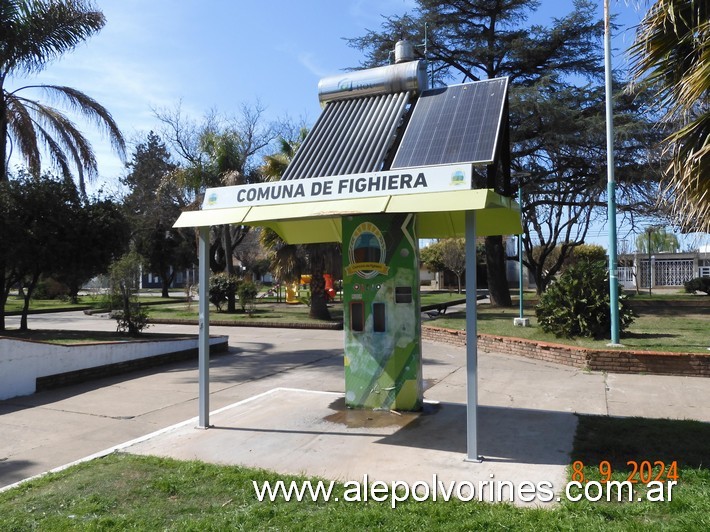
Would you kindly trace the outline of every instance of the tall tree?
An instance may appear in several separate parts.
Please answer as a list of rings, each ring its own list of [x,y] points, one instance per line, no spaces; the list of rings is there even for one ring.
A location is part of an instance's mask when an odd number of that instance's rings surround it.
[[[665,252],[677,252],[680,247],[678,239],[676,235],[667,231],[665,227],[661,226],[649,226],[644,233],[640,234],[636,237],[636,249],[638,253],[649,254]]]
[[[442,240],[441,255],[442,261],[446,268],[453,272],[457,278],[457,293],[461,294],[462,286],[462,276],[466,269],[466,258],[465,243],[464,239],[456,238],[451,238]],[[471,287],[473,291],[477,287]]]
[[[188,268],[196,261],[193,232],[179,230],[172,227],[181,210],[179,190],[170,177],[177,167],[171,160],[171,156],[161,138],[151,131],[144,142],[138,144],[128,165],[130,171],[121,181],[131,190],[124,200],[124,205],[133,226],[133,236],[136,251],[144,257],[146,268],[160,276],[162,287],[162,297],[169,297],[169,288],[178,269]]]
[[[72,297],[76,297],[79,287],[93,276],[106,271],[111,260],[122,253],[128,242],[127,224],[116,204],[106,200],[88,200],[81,195],[73,181],[45,175],[38,178],[22,173],[18,178],[2,184],[3,205],[7,210],[0,229],[3,247],[0,252],[4,254],[4,283],[0,300],[0,317],[4,317],[4,306],[12,287],[19,284],[23,289],[24,302],[20,325],[20,329],[26,329],[29,304],[39,280],[43,277],[53,276],[69,285]],[[4,319],[0,324],[0,330],[4,325]]]
[[[420,254],[422,263],[431,270],[438,272],[449,270],[457,276],[458,293],[461,293],[462,287],[462,276],[466,268],[465,241],[460,238],[448,238],[437,241],[422,249]]]
[[[570,14],[552,20],[549,26],[526,24],[527,19],[540,5],[540,1],[520,0],[417,0],[417,9],[411,14],[385,18],[380,31],[369,31],[365,36],[348,40],[352,46],[365,52],[364,67],[385,63],[397,39],[406,38],[415,43],[423,42],[425,23],[429,28],[427,58],[433,65],[431,74],[437,84],[452,79],[459,82],[509,76],[513,91],[530,87],[544,80],[553,87],[562,88],[570,84],[569,77],[574,76],[580,79],[601,79],[602,68],[598,40],[603,30],[602,22],[596,19],[596,5],[588,0],[575,0]],[[505,255],[501,236],[486,237],[486,256],[489,289],[493,303],[506,306],[512,305],[505,275]],[[499,165],[490,167],[481,180],[486,188],[492,188],[503,195],[512,196],[513,185],[508,174]],[[516,135],[513,127],[510,134]]]
[[[336,264],[340,264],[341,258],[341,249],[339,243],[332,243],[299,245],[287,244],[273,230],[266,228],[261,231],[261,243],[271,254],[272,268],[279,279],[287,282],[298,280],[301,274],[311,274],[311,298],[309,316],[314,319],[327,320],[331,319],[330,313],[327,306],[328,298],[325,286],[325,273],[337,271]],[[265,157],[262,172],[267,179],[276,181],[280,178],[306,136],[307,132],[306,128],[300,128],[295,138],[279,138],[280,150]]]
[[[22,233],[25,229],[22,225],[19,196],[16,184],[13,182],[0,180],[0,331],[5,330],[5,306],[11,290],[18,284],[21,278],[21,273],[15,264],[16,254],[14,250],[20,241]]]
[[[84,186],[84,170],[90,177],[96,174],[97,164],[90,144],[68,117],[56,108],[24,96],[29,89],[39,88],[105,128],[118,152],[122,154],[125,149],[122,135],[107,110],[88,96],[73,88],[56,85],[36,85],[7,90],[9,79],[38,73],[50,62],[58,58],[100,30],[105,22],[103,14],[93,9],[90,3],[82,0],[59,1],[53,0],[0,0],[0,182],[9,181],[8,168],[11,154],[15,145],[34,177],[39,177],[41,170],[41,147],[45,148],[65,177],[69,177],[72,164],[76,167],[82,191]],[[0,251],[0,284],[4,291],[13,281],[6,259],[8,247]],[[0,329],[4,327],[4,294],[2,298]]]
[[[65,237],[61,240],[57,254],[53,256],[51,270],[44,273],[53,275],[61,282],[67,285],[72,302],[78,302],[78,293],[82,286],[94,276],[107,272],[109,265],[127,250],[131,236],[130,226],[121,206],[110,199],[98,197],[88,198],[81,197],[78,202],[72,204],[74,208],[68,212],[65,220],[68,226]]]
[[[14,265],[20,277],[24,300],[19,330],[27,330],[29,305],[33,293],[42,274],[50,271],[54,266],[52,262],[62,251],[62,243],[69,237],[67,220],[77,207],[78,199],[72,182],[44,178],[36,179],[28,178],[20,182],[19,194],[21,225],[24,229],[20,238],[13,249]]]
[[[171,178],[184,192],[185,204],[192,208],[198,208],[207,187],[223,186],[260,182],[261,178],[258,165],[255,161],[278,135],[279,126],[263,121],[264,108],[258,101],[254,106],[243,105],[237,117],[226,119],[217,115],[214,111],[210,112],[200,124],[184,116],[179,108],[159,112],[158,117],[165,126],[165,137],[183,162],[177,171],[172,173]],[[221,225],[212,227],[210,241],[210,268],[215,273],[224,271],[231,275],[236,275],[233,259],[235,250],[249,231],[249,227],[240,225]],[[228,301],[228,312],[236,311],[235,297],[231,295]]]
[[[72,166],[76,169],[81,190],[85,191],[85,176],[91,178],[97,175],[97,162],[90,143],[71,120],[61,110],[24,95],[31,89],[41,89],[51,98],[65,103],[69,108],[93,122],[108,134],[114,148],[122,156],[125,151],[124,139],[117,125],[107,110],[95,100],[78,90],[67,86],[42,84],[25,86],[10,90],[5,87],[8,79],[37,73],[43,70],[48,63],[58,58],[100,30],[105,24],[105,17],[86,0],[0,0],[0,180],[8,180],[8,163],[14,146],[34,176],[39,176],[41,169],[41,146],[46,149],[54,163],[65,177],[70,177]]]
[[[634,75],[640,86],[650,86],[656,91],[658,106],[665,111],[664,120],[675,129],[666,139],[667,147],[673,158],[666,171],[667,185],[674,197],[672,205],[680,223],[686,230],[710,232],[710,4],[705,0],[656,0],[638,27],[635,41],[631,48]]]
[[[543,79],[534,85],[516,90],[511,100],[511,129],[515,131],[516,141],[513,146],[514,181],[522,188],[524,262],[535,279],[537,290],[542,292],[563,266],[576,247],[582,245],[592,222],[603,215],[606,205],[606,178],[605,153],[606,135],[603,86],[560,87]],[[656,149],[662,133],[657,130],[648,114],[648,93],[641,94],[636,98],[629,98],[617,85],[615,107],[616,132],[615,155],[616,176],[619,190],[617,207],[623,214],[654,213],[658,190],[657,185],[660,151]]]

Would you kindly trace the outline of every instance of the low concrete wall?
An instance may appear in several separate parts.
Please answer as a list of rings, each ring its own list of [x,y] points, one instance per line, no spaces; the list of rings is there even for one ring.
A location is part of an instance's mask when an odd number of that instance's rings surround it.
[[[710,377],[710,354],[620,350],[619,349],[600,350],[508,337],[478,334],[478,348],[486,352],[497,352],[509,354],[591,370],[615,373],[639,373],[704,377]],[[452,344],[458,346],[466,346],[466,332],[442,328],[422,326],[422,339]]]
[[[159,340],[141,340],[126,342],[117,342],[74,345],[61,345],[6,338],[0,338],[0,400],[22,395],[35,393],[39,380],[42,388],[48,388],[144,367],[179,359],[173,355],[182,354],[184,359],[197,353],[198,339],[194,337]],[[211,351],[227,349],[228,336],[212,336],[210,340]]]

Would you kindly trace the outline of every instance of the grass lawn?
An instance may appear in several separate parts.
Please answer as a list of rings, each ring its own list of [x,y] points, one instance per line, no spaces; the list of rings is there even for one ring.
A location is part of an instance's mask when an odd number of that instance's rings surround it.
[[[683,309],[671,315],[648,312],[639,315],[626,332],[621,334],[621,343],[629,349],[680,352],[695,352],[708,353],[707,349],[710,345],[710,311],[706,309]],[[550,342],[592,348],[605,349],[609,340],[598,340],[583,338],[569,339],[556,337],[552,334],[543,332],[537,325],[537,321],[532,310],[525,310],[525,316],[530,318],[530,327],[522,328],[513,325],[513,319],[520,315],[517,308],[497,308],[479,304],[478,311],[478,332],[482,333]],[[461,330],[465,330],[465,312],[454,312],[426,321],[423,325],[428,325]]]
[[[86,297],[80,297],[78,304],[73,304],[66,300],[57,299],[51,300],[38,300],[32,299],[30,302],[30,311],[57,311],[69,309],[74,310],[97,306],[103,300],[88,296]],[[24,304],[23,298],[15,296],[10,296],[7,301],[5,308],[6,313],[17,312],[21,312]]]
[[[564,502],[552,508],[521,508],[506,504],[451,501],[401,502],[394,511],[388,502],[351,503],[343,501],[344,486],[339,485],[334,492],[341,501],[258,502],[251,482],[303,479],[239,467],[118,454],[110,455],[28,483],[0,495],[0,528],[4,531],[45,530],[268,530],[420,530],[708,530],[710,526],[710,473],[707,443],[710,439],[710,424],[690,421],[652,420],[581,416],[570,464],[577,459],[585,464],[584,472],[587,479],[600,478],[598,463],[609,460],[615,472],[613,479],[625,480],[629,474],[628,461],[659,460],[668,464],[677,461],[678,485],[674,488],[672,502]]]
[[[638,308],[636,318],[627,331],[621,334],[621,343],[629,349],[659,351],[708,353],[710,345],[710,297],[705,307],[656,308]],[[495,307],[485,304],[478,304],[478,332],[496,335],[521,338],[593,348],[604,349],[609,340],[596,340],[584,338],[568,339],[556,337],[552,334],[543,332],[537,325],[534,309],[535,301],[531,295],[529,299],[525,299],[524,315],[530,319],[530,327],[522,328],[513,325],[513,319],[519,316],[519,306],[516,298],[513,307],[507,308]],[[460,311],[445,314],[434,319],[425,321],[423,325],[428,325],[461,330],[465,330],[465,312]],[[700,296],[689,296],[697,301]],[[664,301],[673,300],[664,297]]]
[[[688,301],[696,301],[704,297],[710,300],[710,297],[702,295],[695,295],[687,293],[681,290],[677,292],[663,292],[653,291],[650,295],[647,289],[639,291],[639,293],[627,292],[631,299],[643,301],[671,301],[675,300]]]
[[[308,317],[309,307],[304,304],[295,304],[277,303],[273,297],[258,298],[254,310],[250,315],[239,310],[235,313],[219,312],[211,305],[210,320],[245,322],[265,321],[267,322],[298,323],[313,321]],[[188,304],[184,303],[167,304],[146,309],[151,318],[168,319],[172,318],[185,319],[198,319],[197,301]],[[422,292],[421,302],[422,306],[432,304],[445,303],[463,299],[466,295],[447,291]],[[342,302],[339,298],[328,305],[332,322],[342,322],[343,316]]]
[[[642,293],[631,298],[641,301],[656,301],[665,305],[657,308],[640,307],[637,311],[638,316],[627,332],[623,333],[621,339],[623,345],[630,349],[661,351],[707,353],[710,346],[710,297],[663,293],[650,296]],[[485,304],[478,304],[478,331],[482,333],[602,349],[606,348],[607,340],[595,340],[582,338],[572,339],[558,338],[539,329],[533,310],[538,297],[532,292],[525,292],[525,316],[530,318],[531,326],[526,328],[514,327],[513,319],[519,315],[517,296],[513,297],[513,308],[498,308]],[[253,313],[249,314],[239,311],[235,313],[218,312],[213,308],[210,314],[211,320],[230,321],[255,324],[261,322],[274,325],[313,322],[308,316],[308,307],[303,304],[292,305],[276,302],[271,298],[258,299]],[[146,307],[149,317],[168,319],[198,319],[198,302],[178,302],[177,298],[164,299],[156,296],[144,296],[141,301],[152,304]],[[425,318],[423,324],[461,330],[465,329],[465,313],[450,311],[433,319]],[[459,300],[466,296],[448,291],[422,291],[421,306]],[[69,303],[58,301],[33,301],[32,310],[69,308]],[[708,301],[706,306],[673,308],[667,305],[674,300]],[[329,305],[332,322],[342,322],[343,316],[342,302],[336,301]],[[84,297],[79,304],[100,307],[103,303],[102,298]],[[8,301],[8,310],[21,305],[21,300],[11,297]]]
[[[227,321],[242,322],[246,324],[257,322],[265,322],[272,324],[308,323],[314,321],[309,316],[309,307],[303,304],[292,305],[284,303],[275,303],[267,301],[261,301],[256,304],[253,313],[246,313],[239,309],[236,313],[218,312],[212,305],[210,312],[210,321]],[[146,308],[149,318],[174,319],[198,319],[198,306],[196,301],[190,304],[179,303]],[[343,317],[342,303],[337,303],[328,304],[332,322],[342,322]]]
[[[80,296],[77,304],[72,304],[68,300],[56,299],[49,299],[45,300],[33,299],[30,302],[30,313],[34,311],[45,311],[50,312],[54,311],[77,310],[87,308],[103,308],[107,306],[105,296]],[[17,313],[21,312],[24,304],[23,298],[16,296],[10,296],[6,302],[5,313]],[[140,296],[139,299],[142,304],[158,304],[175,302],[178,298],[174,297],[168,299],[156,296]]]
[[[622,335],[622,343],[630,349],[662,351],[707,353],[710,346],[710,297],[707,307],[684,307],[676,309],[662,308],[643,308],[638,311],[639,315],[626,333]],[[602,349],[606,347],[608,340],[558,338],[538,328],[534,312],[535,298],[533,294],[525,294],[525,316],[530,318],[531,326],[526,328],[513,326],[513,319],[520,314],[516,297],[513,307],[508,308],[492,307],[486,303],[478,305],[478,331],[482,333]],[[213,309],[210,314],[211,320],[230,321],[245,323],[267,322],[273,324],[303,323],[312,321],[308,316],[308,307],[302,304],[292,305],[264,300],[259,300],[252,314],[218,312]],[[197,303],[179,303],[151,307],[147,308],[150,318],[162,318],[197,319]],[[465,311],[450,311],[433,319],[424,318],[423,325],[427,325],[461,330],[465,329]],[[422,292],[421,306],[458,300],[463,296],[454,292]],[[343,321],[342,303],[336,301],[329,306],[333,321]]]

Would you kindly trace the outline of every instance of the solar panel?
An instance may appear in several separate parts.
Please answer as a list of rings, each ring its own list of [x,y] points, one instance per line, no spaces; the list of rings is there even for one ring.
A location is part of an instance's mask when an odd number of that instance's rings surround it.
[[[507,90],[507,78],[494,79],[433,89],[423,92],[416,104],[391,168],[401,168],[442,164],[467,163],[489,164],[494,161],[497,141],[500,130]]]

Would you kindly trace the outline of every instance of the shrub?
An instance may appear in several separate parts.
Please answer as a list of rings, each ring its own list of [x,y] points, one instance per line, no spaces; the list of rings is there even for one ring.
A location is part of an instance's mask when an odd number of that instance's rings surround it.
[[[69,296],[69,288],[64,284],[50,277],[44,278],[38,282],[32,294],[32,299],[41,300],[52,300],[57,299],[66,300]]]
[[[132,336],[138,336],[147,326],[147,315],[138,302],[137,295],[143,259],[136,251],[131,251],[114,262],[109,266],[109,273],[111,289],[110,300],[112,311],[111,315],[117,322],[117,331],[126,332]]]
[[[129,334],[133,336],[138,336],[145,328],[149,327],[148,322],[148,315],[144,308],[136,301],[132,301],[128,303],[128,313],[125,309],[116,310],[111,313],[111,317],[117,321],[117,331]]]
[[[237,289],[237,293],[242,311],[247,311],[247,306],[250,310],[253,310],[255,300],[258,293],[258,287],[251,281],[245,280],[240,282]]]
[[[710,278],[706,277],[698,277],[684,283],[684,287],[686,292],[691,293],[695,293],[696,291],[703,292],[707,295],[710,295]]]
[[[223,272],[210,276],[209,289],[209,299],[212,304],[214,304],[218,311],[222,312],[222,306],[229,297],[236,294],[240,280],[235,276],[231,276]]]
[[[536,315],[540,326],[544,331],[553,333],[558,337],[572,338],[580,336],[598,338],[610,337],[611,321],[609,283],[605,264],[599,261],[583,261],[568,268],[559,278],[551,284],[541,297],[536,309]],[[633,313],[627,304],[625,296],[619,295],[619,322],[621,332],[633,322]]]
[[[582,244],[573,248],[573,249],[569,257],[568,257],[562,270],[564,271],[570,267],[582,262],[601,262],[606,263],[608,260],[606,249],[601,246],[593,244]]]

